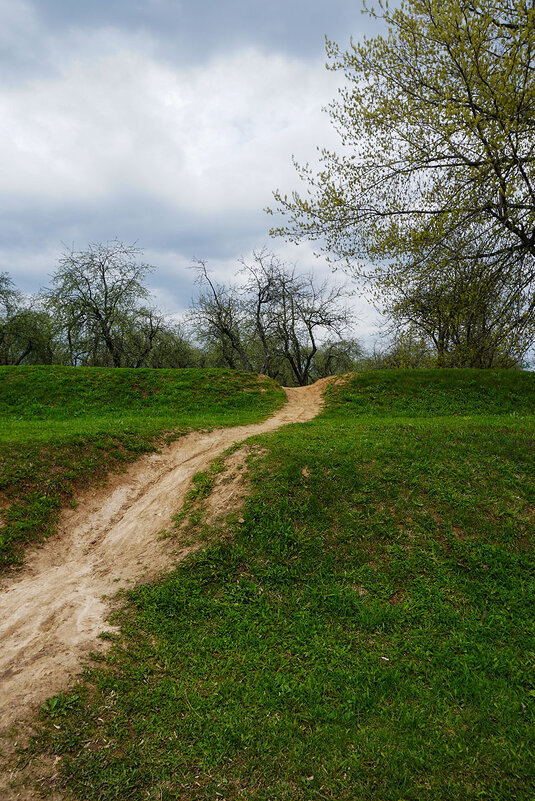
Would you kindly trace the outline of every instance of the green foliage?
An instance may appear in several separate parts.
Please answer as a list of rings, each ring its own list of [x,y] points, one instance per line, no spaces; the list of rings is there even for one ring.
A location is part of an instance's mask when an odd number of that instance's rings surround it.
[[[468,225],[479,216],[533,254],[531,237],[535,216],[532,200],[533,103],[535,96],[535,81],[531,67],[535,26],[535,10],[513,0],[493,0],[486,2],[411,0],[391,11],[385,3],[379,6],[389,28],[388,35],[356,42],[344,53],[335,43],[327,42],[332,69],[342,71],[348,82],[339,99],[328,108],[332,120],[341,134],[346,150],[341,156],[323,150],[325,169],[316,176],[305,168],[302,174],[315,190],[310,198],[276,196],[290,218],[290,227],[282,231],[290,236],[327,237],[329,252],[351,259],[361,256],[383,257],[399,246],[400,255],[414,231],[419,250],[434,247],[434,228],[453,224],[456,232],[462,219]]]
[[[419,801],[531,800],[535,791],[533,776],[535,693],[533,680],[535,573],[532,551],[535,456],[534,377],[508,372],[481,374],[473,371],[372,373],[331,389],[328,409],[317,419],[258,439],[268,454],[252,464],[250,496],[233,538],[207,548],[160,582],[134,590],[118,618],[123,630],[104,662],[95,663],[76,692],[84,701],[53,726],[45,719],[34,747],[61,756],[62,784],[78,799],[214,799],[270,801],[354,800]]]
[[[0,569],[22,558],[22,544],[48,537],[53,531],[58,512],[82,483],[102,477],[110,470],[118,469],[144,452],[153,450],[165,439],[176,438],[189,429],[242,424],[260,420],[284,402],[284,392],[270,379],[228,370],[147,370],[40,366],[36,367],[0,367],[0,506],[4,525],[0,529]]]
[[[523,264],[504,268],[503,254],[492,263],[475,255],[468,240],[451,252],[436,258],[434,263],[413,267],[408,274],[403,265],[393,268],[388,279],[384,278],[381,291],[384,297],[384,310],[395,332],[395,344],[401,353],[407,350],[407,344],[419,340],[437,366],[442,367],[510,368],[520,365],[535,336],[534,297],[530,283],[523,274]]]
[[[51,318],[36,302],[28,302],[16,288],[8,273],[0,273],[0,365],[17,365],[23,363],[49,363],[53,360],[54,342],[54,328]]]
[[[80,704],[80,697],[77,693],[67,694],[62,693],[47,700],[43,707],[43,712],[53,718],[66,716],[70,712],[76,709]]]
[[[436,350],[439,366],[503,367],[515,363],[533,340],[535,325],[535,214],[534,133],[535,73],[533,67],[535,8],[518,0],[409,0],[390,9],[387,3],[379,2],[379,13],[388,27],[387,35],[352,42],[346,52],[332,42],[326,43],[331,69],[342,72],[346,82],[337,99],[327,109],[343,146],[339,151],[321,150],[321,170],[304,165],[297,170],[308,191],[274,195],[287,223],[271,232],[291,240],[317,240],[332,261],[342,261],[351,273],[369,278],[377,298],[397,326],[416,326]]]

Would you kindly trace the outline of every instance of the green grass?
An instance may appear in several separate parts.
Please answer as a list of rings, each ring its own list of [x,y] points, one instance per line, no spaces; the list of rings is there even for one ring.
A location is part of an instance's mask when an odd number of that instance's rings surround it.
[[[0,507],[4,524],[0,531],[0,569],[21,561],[24,544],[47,537],[53,532],[59,510],[72,496],[78,485],[102,478],[108,471],[119,468],[144,452],[155,450],[163,440],[175,438],[187,430],[236,425],[262,420],[283,402],[284,394],[274,382],[250,374],[227,370],[173,370],[73,368],[48,367],[0,367]]]
[[[122,627],[109,654],[94,662],[78,685],[47,703],[42,712],[40,733],[25,758],[40,750],[59,757],[60,783],[80,801],[123,799],[262,801],[463,801],[481,799],[531,801],[535,795],[533,764],[535,732],[535,574],[533,557],[535,448],[534,377],[517,373],[434,372],[378,373],[355,378],[350,387],[332,387],[329,408],[316,420],[255,439],[266,454],[251,461],[251,493],[239,523],[231,524],[231,531],[160,582],[132,591],[118,617]],[[453,400],[462,396],[462,416]],[[482,382],[470,394],[470,381]]]
[[[0,367],[0,441],[21,442],[27,440],[52,442],[78,434],[97,433],[113,434],[127,430],[152,436],[166,429],[229,426],[258,421],[283,402],[284,395],[274,382],[244,372],[218,369],[164,369],[160,370],[117,368],[75,368],[42,366],[38,367]]]
[[[337,391],[335,400],[341,413],[374,416],[413,417],[460,416],[511,414],[515,416],[535,414],[535,381],[533,375],[519,371],[458,369],[452,370],[403,370],[371,371],[355,376],[344,388]]]

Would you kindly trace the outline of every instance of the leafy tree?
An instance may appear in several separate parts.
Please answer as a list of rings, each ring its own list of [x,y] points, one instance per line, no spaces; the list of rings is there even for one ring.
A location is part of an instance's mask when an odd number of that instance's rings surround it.
[[[12,315],[22,302],[22,296],[21,291],[17,290],[13,281],[7,272],[2,272],[0,275],[0,322],[3,323]]]
[[[162,324],[162,316],[143,306],[141,302],[148,298],[149,292],[144,283],[146,276],[153,268],[137,260],[142,251],[133,245],[126,245],[116,240],[106,244],[94,244],[84,251],[67,250],[59,261],[59,267],[52,278],[52,287],[44,291],[47,306],[60,322],[64,334],[66,355],[71,364],[126,366],[140,366],[148,356],[154,339]]]
[[[526,299],[535,274],[535,5],[520,0],[409,0],[393,10],[381,4],[381,15],[389,29],[386,35],[354,43],[345,52],[332,42],[327,43],[331,69],[343,71],[347,83],[329,109],[331,119],[342,140],[341,152],[321,151],[322,169],[296,165],[300,176],[308,186],[306,194],[274,194],[287,223],[271,232],[295,241],[304,238],[320,241],[332,260],[342,260],[353,273],[369,278],[382,299],[400,282],[409,307],[422,309],[422,272],[430,271],[425,282],[427,297],[444,309],[444,282],[436,265],[456,265],[459,239],[464,238],[469,247],[462,247],[463,278],[450,299],[455,306],[465,290],[467,275],[473,279],[472,297],[482,290],[481,270],[488,266],[492,274],[492,293],[501,315],[504,296],[524,300],[522,311],[516,315],[520,327],[510,331],[521,339],[527,333],[526,313],[534,313]],[[419,288],[414,297],[409,296],[413,287]]]
[[[7,272],[2,272],[0,275],[0,364],[12,364],[10,326],[11,320],[20,305],[22,298],[21,293],[16,290],[14,283]]]
[[[146,362],[146,366],[154,368],[182,368],[206,366],[205,362],[206,357],[200,350],[192,344],[180,325],[176,323],[166,323],[159,331],[153,343],[152,348]]]
[[[313,381],[323,377],[345,373],[353,371],[364,364],[364,351],[360,343],[356,339],[342,339],[328,340],[322,343],[318,349],[311,370],[311,377]]]
[[[57,329],[51,316],[43,309],[36,305],[34,307],[28,306],[19,308],[4,328],[4,345],[6,349],[0,358],[4,364],[51,364],[57,362]]]
[[[439,367],[508,367],[518,365],[533,341],[535,330],[535,297],[533,282],[524,267],[526,254],[510,254],[505,263],[503,256],[492,259],[478,256],[469,237],[458,237],[453,249],[444,247],[436,255],[435,262],[413,268],[408,276],[402,265],[398,273],[393,266],[382,286],[383,304],[393,330],[398,334],[410,330],[424,338]]]
[[[50,316],[37,300],[27,299],[15,286],[10,276],[5,272],[0,274],[0,364],[10,365],[29,364],[51,364],[55,359],[56,333],[53,321]]]
[[[380,258],[405,249],[415,237],[417,253],[428,253],[437,240],[475,220],[503,235],[508,245],[535,254],[534,134],[535,130],[535,7],[520,0],[411,0],[390,12],[385,5],[382,15],[389,27],[388,35],[353,43],[345,53],[333,42],[326,43],[333,70],[342,70],[348,83],[328,110],[344,146],[341,154],[322,150],[324,169],[316,175],[305,165],[299,172],[311,188],[308,196],[275,194],[291,223],[279,231],[292,238],[306,237],[325,239],[329,252],[341,258]]]
[[[437,366],[436,357],[425,338],[414,328],[410,327],[396,331],[392,339],[386,342],[380,347],[375,349],[365,365],[369,369],[420,369],[433,368]]]
[[[129,309],[119,318],[117,325],[117,338],[121,355],[122,365],[137,368],[146,366],[155,347],[158,339],[166,325],[164,315],[155,309],[149,307],[142,306]]]

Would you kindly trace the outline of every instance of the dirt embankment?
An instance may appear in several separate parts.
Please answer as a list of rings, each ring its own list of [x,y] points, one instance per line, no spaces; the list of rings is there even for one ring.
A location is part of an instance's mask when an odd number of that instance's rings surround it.
[[[24,570],[0,584],[0,729],[28,716],[44,700],[62,690],[79,670],[82,658],[103,644],[96,636],[106,628],[110,608],[104,596],[112,596],[121,588],[156,577],[199,546],[177,548],[177,540],[159,538],[161,531],[171,525],[173,515],[180,509],[194,474],[205,469],[217,455],[234,443],[255,434],[270,432],[286,424],[306,421],[317,415],[322,405],[322,393],[328,378],[308,387],[287,389],[288,403],[264,423],[216,430],[210,433],[192,433],[178,440],[160,453],[145,455],[120,476],[113,476],[106,487],[89,491],[78,499],[78,507],[63,512],[57,534],[44,545],[29,552]]]

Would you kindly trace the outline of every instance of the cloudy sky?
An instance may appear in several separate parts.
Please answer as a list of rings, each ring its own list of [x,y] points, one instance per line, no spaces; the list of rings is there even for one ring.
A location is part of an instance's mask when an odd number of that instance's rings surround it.
[[[193,291],[190,265],[193,258],[204,258],[222,281],[232,277],[238,259],[265,245],[305,269],[326,270],[307,245],[297,248],[269,238],[271,219],[263,212],[277,187],[289,192],[298,186],[291,154],[301,161],[314,160],[317,145],[335,145],[336,138],[322,109],[334,96],[339,77],[325,70],[324,35],[345,45],[371,30],[369,19],[361,14],[357,0],[90,0],[0,0],[0,271],[8,271],[20,289],[31,293],[46,285],[65,246],[83,250],[89,243],[117,239],[143,247],[146,260],[157,267],[150,281],[159,307],[178,314],[189,305]],[[373,315],[357,297],[361,334],[368,341],[374,332]]]

